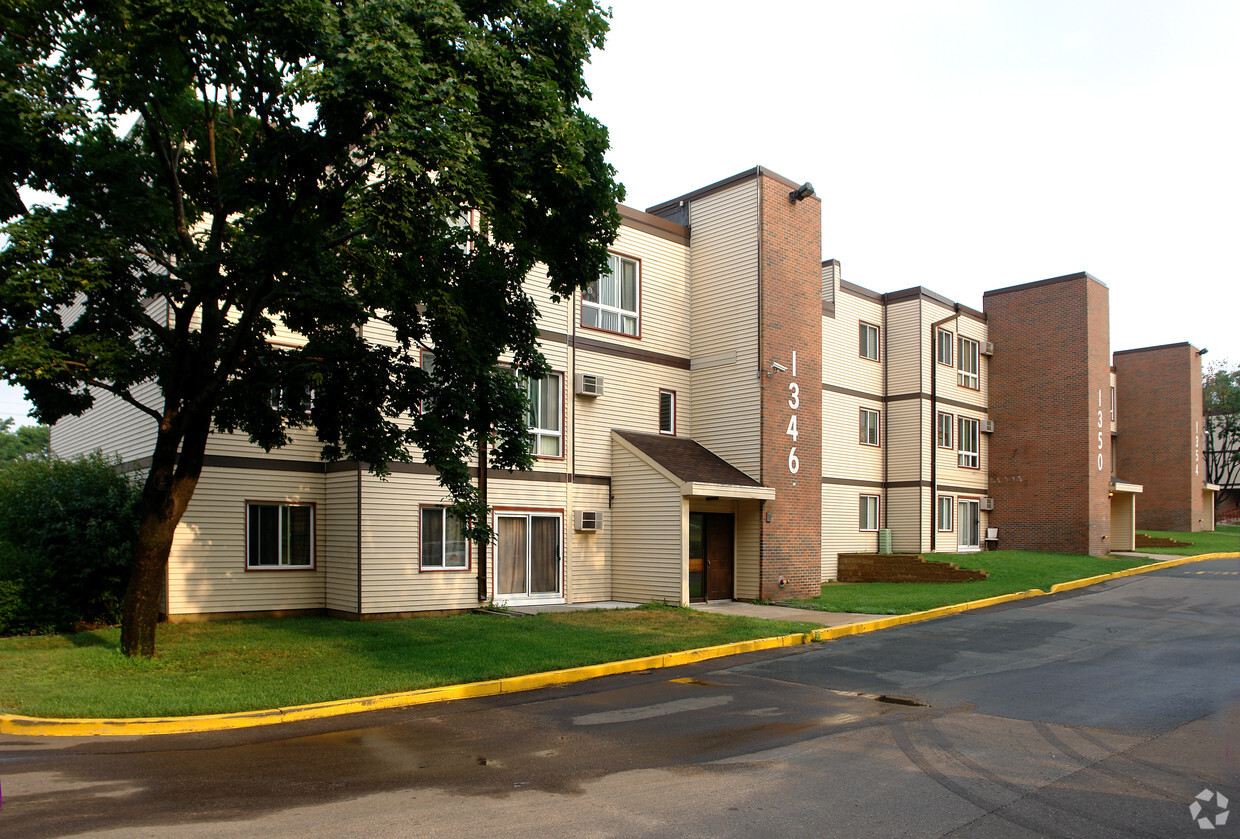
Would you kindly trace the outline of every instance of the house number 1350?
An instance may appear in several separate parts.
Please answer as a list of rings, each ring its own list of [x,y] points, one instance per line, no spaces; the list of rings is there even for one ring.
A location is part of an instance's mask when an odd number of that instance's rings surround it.
[[[799,384],[795,381],[791,381],[788,386],[790,393],[788,403],[794,412],[799,408]],[[799,469],[799,460],[796,455],[796,446],[794,445],[789,449],[788,462],[789,473],[796,474]],[[786,432],[792,439],[794,443],[798,440],[797,414],[793,413],[790,419]],[[791,375],[795,380],[796,374],[796,352],[793,350],[791,358]]]

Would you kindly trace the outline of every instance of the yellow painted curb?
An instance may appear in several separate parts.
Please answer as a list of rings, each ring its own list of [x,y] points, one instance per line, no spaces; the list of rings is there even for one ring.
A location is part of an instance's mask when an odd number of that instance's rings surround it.
[[[667,668],[732,655],[835,639],[914,623],[1047,594],[1039,588],[907,614],[819,629],[812,632],[730,643],[710,647],[465,684],[249,712],[181,717],[102,719],[52,719],[0,714],[0,734],[32,736],[131,736],[155,734],[177,734],[221,731],[332,717],[366,711],[403,708],[438,702],[498,695],[584,681],[602,676]],[[1240,558],[1240,553],[1216,553],[1172,559],[1052,586],[1050,594],[1066,591],[1126,576],[1211,559]]]

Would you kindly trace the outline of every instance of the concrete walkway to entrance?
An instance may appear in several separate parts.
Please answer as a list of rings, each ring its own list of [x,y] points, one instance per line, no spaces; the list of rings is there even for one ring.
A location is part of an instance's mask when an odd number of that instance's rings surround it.
[[[868,621],[889,616],[852,613],[836,613],[781,606],[755,604],[741,601],[713,601],[708,603],[690,603],[688,608],[709,613],[789,621],[814,623],[823,626],[837,626]],[[637,608],[641,603],[617,601],[599,601],[573,604],[510,606],[509,611],[521,614],[532,614],[544,612],[559,612],[603,609]]]

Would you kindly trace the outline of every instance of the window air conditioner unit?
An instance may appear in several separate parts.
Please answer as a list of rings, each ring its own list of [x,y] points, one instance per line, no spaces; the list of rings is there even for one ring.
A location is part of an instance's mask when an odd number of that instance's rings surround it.
[[[991,497],[983,497],[980,501],[980,509],[988,511],[993,511],[995,506],[994,499]]]
[[[981,422],[981,428],[982,432],[987,433],[994,433],[994,422],[991,420],[985,420]]]
[[[594,396],[599,396],[603,394],[604,390],[604,380],[602,376],[591,374],[581,373],[577,373],[575,377],[575,394],[579,395]]]
[[[575,515],[576,519],[575,528],[578,531],[591,532],[597,532],[601,530],[601,514],[597,511],[578,510]]]
[[[993,356],[994,352],[994,344],[990,342],[983,342],[981,348],[981,354],[987,356]]]

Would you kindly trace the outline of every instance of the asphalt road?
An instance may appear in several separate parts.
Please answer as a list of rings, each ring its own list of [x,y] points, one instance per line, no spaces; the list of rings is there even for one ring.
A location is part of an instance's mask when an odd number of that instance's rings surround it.
[[[1194,563],[1071,593],[787,651],[755,654],[515,695],[219,734],[117,739],[4,738],[0,743],[0,837],[102,836],[117,837],[458,837],[469,834],[514,837],[1104,837],[1240,836],[1240,817],[1218,824],[1223,811],[1240,807],[1240,560]],[[1208,791],[1196,814],[1214,827],[1205,832],[1189,810],[1195,796]]]

